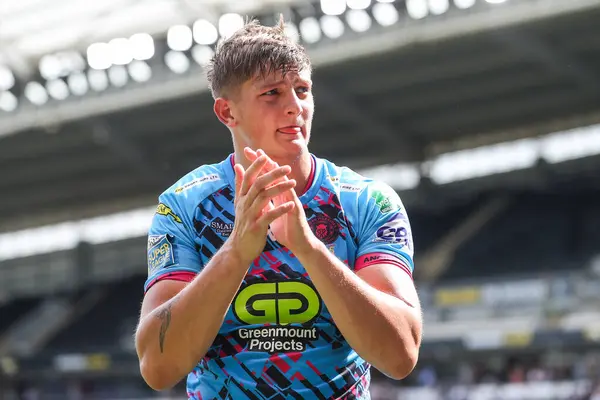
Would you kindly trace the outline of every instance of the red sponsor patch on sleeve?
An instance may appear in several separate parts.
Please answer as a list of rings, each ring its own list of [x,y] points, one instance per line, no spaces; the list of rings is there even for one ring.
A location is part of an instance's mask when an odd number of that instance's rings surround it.
[[[160,281],[165,280],[171,280],[187,282],[191,282],[195,278],[196,274],[191,272],[179,271],[175,271],[175,272],[163,274],[159,276],[153,280],[147,285],[146,292],[155,284]]]
[[[357,272],[362,269],[372,265],[379,264],[392,264],[397,266],[405,271],[412,279],[412,273],[410,269],[401,258],[390,254],[385,253],[381,253],[375,252],[376,253],[371,253],[360,256],[356,261],[354,270]]]

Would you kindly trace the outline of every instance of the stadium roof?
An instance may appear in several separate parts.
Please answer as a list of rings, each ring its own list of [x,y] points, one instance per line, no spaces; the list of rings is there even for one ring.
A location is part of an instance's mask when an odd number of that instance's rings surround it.
[[[423,162],[447,151],[518,139],[597,123],[600,119],[599,61],[596,55],[600,49],[600,2],[595,0],[571,0],[567,3],[547,0],[524,0],[513,4],[476,8],[467,13],[453,12],[437,18],[401,22],[397,26],[360,35],[351,33],[345,40],[326,40],[308,47],[317,68],[314,80],[317,108],[312,149],[317,154],[356,168],[396,162]],[[117,89],[87,97],[49,103],[39,108],[27,107],[0,117],[0,166],[5,173],[0,175],[0,208],[11,211],[0,224],[0,230],[55,220],[95,215],[152,204],[159,193],[181,175],[200,164],[220,160],[230,151],[230,136],[212,114],[212,101],[200,72],[172,77],[157,76],[147,83],[124,90]]]
[[[116,0],[91,1],[70,0],[21,0],[0,2],[0,62],[8,66],[21,77],[34,75],[39,59],[44,55],[65,50],[85,50],[89,44],[122,36],[129,36],[138,32],[146,32],[153,35],[165,33],[170,26],[190,23],[199,18],[217,19],[220,13],[235,12],[251,14],[270,7],[298,3],[299,0]]]

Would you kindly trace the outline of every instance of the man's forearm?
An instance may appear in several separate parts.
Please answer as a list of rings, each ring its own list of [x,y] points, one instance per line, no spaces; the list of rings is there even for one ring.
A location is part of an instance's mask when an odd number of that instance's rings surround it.
[[[227,241],[201,272],[191,283],[175,296],[144,317],[140,322],[136,335],[136,346],[143,374],[147,381],[155,381],[155,389],[162,389],[174,385],[193,369],[197,362],[203,358],[216,336],[232,300],[240,285],[247,271],[231,249]]]
[[[415,315],[419,313],[414,308],[396,297],[379,291],[360,278],[322,244],[318,243],[296,255],[307,271],[332,316],[333,320],[352,348],[365,360],[389,376],[397,379],[402,378],[412,370],[418,354],[416,332],[420,332]]]

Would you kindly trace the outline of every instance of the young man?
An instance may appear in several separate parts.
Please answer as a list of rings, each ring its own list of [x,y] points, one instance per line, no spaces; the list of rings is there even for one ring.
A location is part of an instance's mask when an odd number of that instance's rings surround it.
[[[142,376],[152,388],[160,390],[171,387],[187,375],[188,396],[192,399],[369,399],[370,365],[397,380],[409,374],[417,362],[422,326],[418,297],[412,281],[413,245],[408,217],[399,197],[391,188],[311,155],[307,150],[314,108],[311,84],[311,64],[303,49],[285,36],[282,23],[275,27],[264,27],[253,21],[219,45],[208,73],[216,116],[231,130],[235,152],[219,164],[201,166],[178,181],[161,195],[148,238],[148,276],[136,342]]]

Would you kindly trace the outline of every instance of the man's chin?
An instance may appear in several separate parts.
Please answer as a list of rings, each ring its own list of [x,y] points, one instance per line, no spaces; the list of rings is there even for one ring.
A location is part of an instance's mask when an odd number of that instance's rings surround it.
[[[308,150],[306,141],[302,138],[298,138],[276,147],[277,148],[269,149],[272,151],[267,151],[267,155],[275,161],[281,165],[288,165],[295,162],[296,160],[304,154],[308,154]]]

